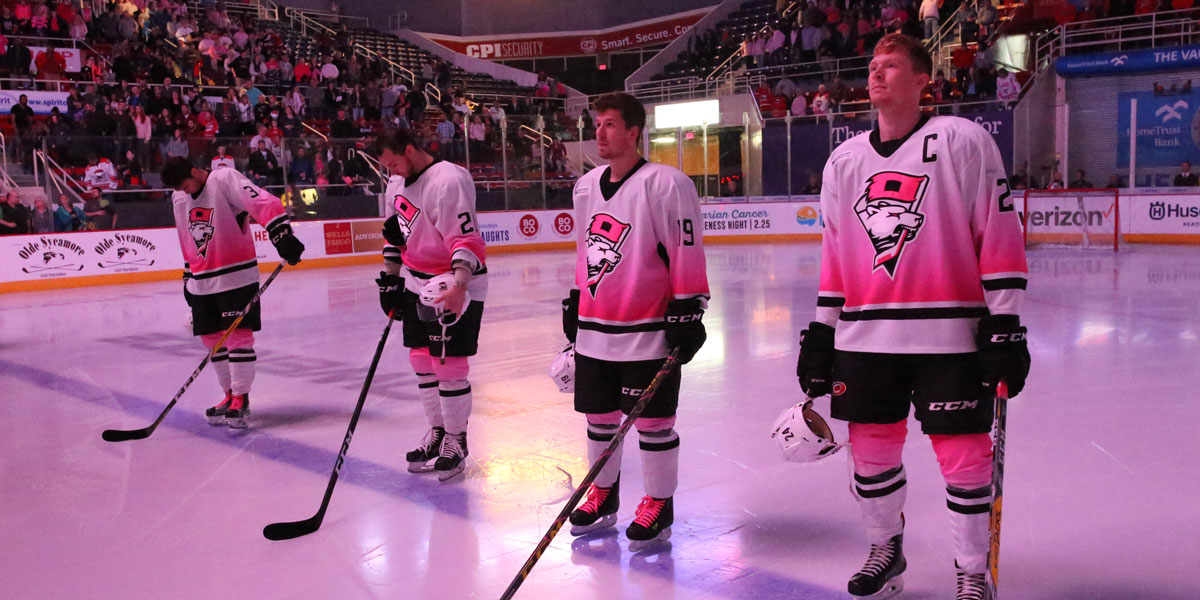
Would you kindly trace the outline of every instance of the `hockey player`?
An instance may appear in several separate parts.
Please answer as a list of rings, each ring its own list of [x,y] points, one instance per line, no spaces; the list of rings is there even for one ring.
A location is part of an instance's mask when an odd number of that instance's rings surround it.
[[[931,58],[919,41],[894,32],[880,39],[869,67],[869,97],[878,111],[878,129],[850,139],[833,152],[825,165],[821,198],[824,229],[816,319],[803,334],[797,372],[802,388],[810,397],[832,393],[832,417],[849,422],[849,441],[853,449],[854,488],[872,545],[865,566],[849,580],[848,590],[855,597],[885,598],[899,593],[906,564],[902,551],[906,479],[901,457],[910,406],[930,439],[944,477],[955,547],[958,599],[982,599],[988,546],[992,445],[989,435],[996,384],[1005,382],[1011,395],[1021,392],[1031,362],[1019,316],[1028,270],[1020,227],[997,146],[986,130],[965,118],[922,115],[918,105],[931,71]]]
[[[575,410],[586,415],[589,462],[595,462],[614,437],[616,430],[661,366],[670,349],[678,347],[680,364],[689,363],[707,337],[701,320],[709,295],[702,239],[702,223],[698,197],[693,182],[675,168],[648,162],[638,155],[638,145],[645,128],[645,109],[633,96],[617,92],[600,97],[594,106],[600,157],[609,160],[609,167],[593,169],[577,182],[573,196],[578,235],[575,287],[563,302],[565,335],[575,346]],[[673,497],[678,481],[679,437],[674,428],[681,376],[676,369],[664,381],[634,426],[638,429],[644,469],[644,495],[626,532],[634,551],[655,540],[668,540],[673,519]],[[616,524],[622,451],[618,447],[589,490],[587,500],[570,515],[573,535]]]
[[[224,144],[217,147],[217,152],[211,160],[210,165],[210,170],[214,171],[220,168],[236,168],[236,164],[234,158],[226,153],[227,148]]]
[[[304,246],[294,235],[280,200],[254,184],[235,169],[221,169],[211,172],[195,168],[186,157],[173,157],[161,169],[163,184],[173,190],[174,215],[184,259],[184,295],[192,311],[193,331],[211,351],[223,334],[258,291],[259,279],[255,247],[250,226],[250,219],[263,225],[281,258],[293,266],[300,261]],[[249,414],[249,394],[255,373],[254,331],[260,330],[260,303],[256,302],[222,347],[216,350],[211,361],[225,395],[221,402],[205,411],[209,424],[245,428]]]
[[[468,358],[477,353],[477,344],[487,287],[484,242],[477,229],[474,184],[467,169],[436,159],[422,149],[407,130],[391,129],[378,136],[375,147],[381,164],[392,173],[385,194],[398,213],[384,221],[384,270],[377,279],[383,310],[403,319],[403,341],[409,352],[430,429],[419,446],[405,455],[410,473],[436,471],[440,481],[447,481],[463,471],[468,453],[467,427],[472,405]]]

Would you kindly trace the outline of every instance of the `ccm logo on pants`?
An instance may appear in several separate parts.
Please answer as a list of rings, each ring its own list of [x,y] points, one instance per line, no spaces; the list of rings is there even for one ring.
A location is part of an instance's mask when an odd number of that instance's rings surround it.
[[[978,407],[979,402],[977,399],[972,401],[964,401],[938,402],[930,403],[929,408],[930,411],[949,411],[973,409]]]

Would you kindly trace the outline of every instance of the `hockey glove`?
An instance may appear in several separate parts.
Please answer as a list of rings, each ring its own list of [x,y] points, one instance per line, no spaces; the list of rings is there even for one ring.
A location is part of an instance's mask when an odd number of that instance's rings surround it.
[[[305,248],[303,244],[296,238],[289,223],[281,222],[268,231],[271,242],[275,247],[280,257],[289,263],[289,265],[295,265],[300,262],[302,254]]]
[[[706,333],[705,328],[701,320],[704,312],[700,299],[696,298],[681,300],[673,300],[668,303],[665,319],[666,323],[665,327],[666,341],[669,348],[679,348],[678,360],[680,364],[688,364],[706,341]]]
[[[1026,341],[1027,329],[1020,325],[1019,317],[1015,315],[990,315],[980,320],[976,341],[981,366],[983,386],[993,390],[999,381],[1006,382],[1010,398],[1015,396],[1022,390],[1031,365],[1031,360]]]
[[[562,318],[563,332],[570,343],[575,344],[578,326],[579,301],[580,299],[580,290],[576,289],[572,289],[569,293],[569,297],[562,300]]]
[[[810,397],[819,397],[830,393],[832,385],[832,371],[834,352],[834,328],[820,322],[811,322],[808,329],[802,331],[797,369],[797,375],[803,391]]]
[[[394,216],[384,220],[382,234],[386,242],[394,247],[404,248],[407,240],[400,226],[398,216]]]
[[[183,289],[185,300],[188,306],[192,308],[192,302],[194,295],[190,293],[187,286],[189,281],[192,277],[190,272],[185,268],[182,278],[183,280]]]
[[[402,295],[404,288],[404,283],[402,278],[396,275],[381,271],[380,277],[375,280],[379,288],[380,299],[381,307],[386,315],[393,315],[396,320],[403,320],[403,312]]]

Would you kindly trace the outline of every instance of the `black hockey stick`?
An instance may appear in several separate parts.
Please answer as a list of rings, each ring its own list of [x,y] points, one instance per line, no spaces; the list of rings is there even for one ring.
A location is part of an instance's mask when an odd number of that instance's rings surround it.
[[[281,262],[261,286],[250,301],[225,332],[220,339],[206,355],[199,365],[152,424],[144,428],[133,430],[117,430],[111,429],[103,431],[102,439],[109,442],[117,442],[131,440],[144,439],[150,436],[213,357],[250,311],[254,304],[284,267],[287,262]]]
[[[291,539],[315,532],[321,525],[330,502],[331,497],[363,407],[392,325],[394,321],[394,314],[389,314],[388,321],[384,329],[365,380],[338,455],[320,507],[315,515],[305,520],[290,522],[273,523],[264,527],[263,534],[267,539],[275,541]]]
[[[1004,458],[1005,452],[1006,420],[1008,392],[1006,383],[1002,381],[997,384],[995,406],[996,433],[994,442],[992,474],[992,498],[989,522],[989,540],[988,565],[985,597],[989,600],[997,600],[998,570],[998,559],[1000,544],[1001,512],[1002,507]]]
[[[592,466],[564,507],[501,597],[501,600],[510,600],[528,577],[532,569],[567,520],[570,514],[582,498],[614,452],[621,444],[625,436],[640,415],[645,409],[664,379],[671,373],[677,363],[678,348],[673,348],[616,433],[614,438]]]

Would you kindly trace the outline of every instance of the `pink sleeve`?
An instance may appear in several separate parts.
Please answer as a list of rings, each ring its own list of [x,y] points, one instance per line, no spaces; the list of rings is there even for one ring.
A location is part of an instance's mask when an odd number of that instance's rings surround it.
[[[840,266],[838,225],[836,221],[837,185],[838,181],[832,165],[827,165],[823,171],[820,211],[823,225],[820,276],[815,321],[835,327],[845,304],[845,293]]]
[[[287,225],[289,221],[280,199],[255,184],[239,172],[233,169],[222,169],[216,172],[225,176],[224,182],[226,186],[223,195],[238,212],[246,212],[258,223],[270,232],[283,225]],[[272,239],[276,238],[272,233]]]
[[[451,263],[465,263],[473,273],[483,272],[485,265],[485,243],[478,230],[475,207],[476,202],[474,185],[468,174],[461,177],[452,177],[438,192],[443,196],[438,202],[441,213],[436,225],[451,254]]]
[[[972,213],[972,231],[986,303],[992,314],[1019,314],[1026,287],[1028,273],[1024,242],[1019,217],[1012,198],[999,150],[989,134],[981,129],[973,145],[977,152],[963,176],[963,190],[976,200]]]
[[[710,294],[706,271],[706,264],[703,246],[703,221],[700,208],[700,202],[693,182],[680,172],[673,180],[673,185],[661,196],[665,210],[665,236],[660,239],[668,258],[668,266],[671,279],[671,298],[676,299],[700,298],[706,302]]]

